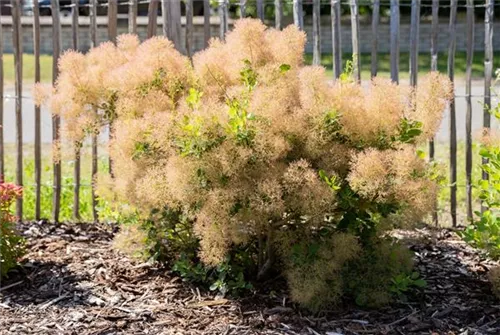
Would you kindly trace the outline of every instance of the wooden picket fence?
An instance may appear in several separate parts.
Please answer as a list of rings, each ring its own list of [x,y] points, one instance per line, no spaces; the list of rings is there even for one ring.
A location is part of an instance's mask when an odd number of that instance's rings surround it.
[[[97,6],[107,7],[109,41],[116,41],[118,6],[128,6],[128,29],[130,33],[137,33],[137,4],[148,3],[148,20],[147,37],[157,34],[158,10],[161,5],[162,34],[170,39],[179,50],[184,50],[189,57],[193,52],[193,0],[183,0],[185,5],[185,40],[181,41],[181,0],[130,0],[125,3],[117,0],[109,0],[105,3],[95,0],[90,0],[89,5],[91,46],[97,46]],[[402,5],[398,0],[330,0],[333,66],[334,77],[338,78],[342,71],[342,53],[340,39],[341,28],[341,4],[348,4],[350,8],[353,55],[360,55],[359,5],[372,5],[372,16],[371,75],[376,77],[378,68],[378,31],[381,5],[390,5],[390,74],[393,82],[399,82],[400,9]],[[471,220],[473,211],[472,188],[472,136],[471,132],[472,116],[471,87],[475,16],[475,8],[485,8],[484,65],[484,107],[483,124],[486,129],[491,125],[490,114],[486,111],[491,105],[491,90],[493,71],[493,34],[494,0],[475,1],[466,0],[466,47],[467,51],[466,68],[466,169],[467,218]],[[410,60],[410,85],[417,85],[419,42],[419,32],[420,12],[422,7],[432,7],[432,30],[430,54],[431,70],[437,70],[438,17],[440,8],[447,8],[450,12],[449,21],[448,76],[454,82],[454,61],[456,45],[457,0],[442,1],[434,0],[422,4],[421,0],[411,0]],[[304,1],[312,2],[312,26],[313,64],[320,64],[321,56],[320,26],[321,8],[326,3],[319,0],[274,0],[240,0],[238,4],[240,16],[245,18],[247,5],[251,1],[255,4],[257,17],[264,21],[264,6],[272,4],[275,8],[275,28],[283,29],[283,4],[293,2],[293,21],[300,29],[304,28]],[[22,49],[21,0],[10,0],[13,29],[13,41],[15,64],[16,166],[16,184],[23,185],[23,180],[22,77]],[[457,226],[457,132],[455,102],[455,97],[450,105],[449,141],[450,179],[450,211],[452,225]],[[35,149],[34,153],[35,169],[35,218],[40,219],[41,187],[41,112],[39,107],[35,107]],[[53,81],[58,77],[57,59],[61,53],[60,0],[51,0],[53,39]],[[38,0],[33,0],[33,24],[35,71],[35,81],[40,82],[40,14]],[[53,164],[53,209],[52,218],[55,222],[59,221],[61,194],[61,163],[56,160]],[[229,28],[229,5],[236,5],[226,0],[218,0],[218,12],[220,19],[220,38],[223,39]],[[80,156],[78,151],[75,155],[74,176],[75,183],[73,216],[79,218],[80,166]],[[78,51],[79,0],[72,0],[72,47]],[[210,0],[203,0],[205,46],[210,38]],[[97,134],[92,139],[92,177],[98,173],[97,149]],[[56,115],[52,121],[52,138],[55,143],[59,141],[60,119]],[[4,175],[4,156],[3,127],[0,128],[0,175]],[[354,75],[357,81],[361,81],[361,57],[354,57]],[[23,199],[18,199],[16,206],[16,214],[21,220],[23,216]],[[93,186],[92,199],[94,220],[98,220],[96,207],[97,201]],[[4,100],[3,71],[0,71],[0,97]],[[434,159],[435,148],[432,140],[429,144],[429,160]],[[3,126],[3,102],[0,106],[0,126]],[[2,43],[0,39],[0,52],[3,52]],[[3,61],[0,53],[1,67],[3,70]],[[437,212],[433,218],[437,223]],[[4,34],[0,29],[0,37]]]

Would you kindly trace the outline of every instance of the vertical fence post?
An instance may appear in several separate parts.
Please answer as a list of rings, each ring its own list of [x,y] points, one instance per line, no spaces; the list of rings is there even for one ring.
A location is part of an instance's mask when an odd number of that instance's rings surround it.
[[[138,0],[129,0],[129,4],[128,23],[128,32],[133,34],[137,34],[137,16]]]
[[[90,32],[91,48],[96,47],[97,45],[97,1],[99,0],[89,0],[91,1],[90,8]]]
[[[1,21],[1,6],[0,9],[0,182],[4,181],[4,175],[5,171],[4,162],[4,134],[3,130],[4,120],[4,78],[3,55],[3,41],[4,37],[3,32],[3,24]]]
[[[339,78],[342,71],[342,62],[341,39],[341,35],[340,31],[341,27],[340,16],[340,0],[331,0],[331,14],[332,36],[333,70],[334,79]]]
[[[228,0],[219,0],[219,7],[220,27],[220,38],[221,40],[225,40],[225,36],[228,30]]]
[[[432,0],[432,14],[431,37],[431,47],[430,51],[431,55],[431,71],[438,71],[438,43],[439,19],[439,0]],[[435,145],[433,137],[429,142],[429,161],[434,161],[435,151]],[[432,220],[433,224],[438,225],[438,205],[436,197],[434,208],[432,214]]]
[[[410,84],[412,86],[417,86],[418,68],[419,42],[420,4],[420,0],[412,0],[411,9],[411,18],[410,41],[410,62],[409,66]]]
[[[391,52],[390,50],[391,74],[391,80],[394,82],[399,83],[399,52],[400,54],[399,45],[399,37],[400,17],[399,0],[391,0],[390,7],[390,44]]]
[[[283,16],[283,5],[281,0],[276,0],[274,1],[275,7],[275,28],[281,30],[283,27],[283,22],[282,24]]]
[[[359,24],[359,11],[358,0],[350,0],[351,20],[352,43],[354,72],[354,76],[358,83],[361,81],[361,64],[359,42],[360,35]]]
[[[168,26],[168,31],[170,35],[168,37],[174,44],[177,50],[181,50],[181,9],[180,0],[167,0],[168,2],[167,22]]]
[[[372,40],[371,63],[371,78],[375,77],[377,75],[378,59],[378,30],[380,17],[380,0],[375,0],[373,1],[372,24]]]
[[[171,34],[169,30],[169,15],[170,17],[169,1],[167,0],[161,0],[162,21],[162,35],[170,40],[171,36]]]
[[[193,52],[193,0],[185,0],[186,10],[186,36],[185,34],[186,42],[186,53],[188,57],[191,57]]]
[[[494,0],[486,0],[485,25],[485,46],[484,69],[485,82],[484,87],[484,101],[483,122],[483,126],[486,131],[491,127],[491,116],[489,112],[491,108],[491,90],[493,70],[493,30],[494,8],[495,4]],[[482,180],[488,180],[489,178],[488,174],[484,171],[482,173]],[[489,159],[483,158],[481,163],[487,164]],[[482,212],[486,209],[482,206]]]
[[[320,0],[313,0],[313,65],[321,65],[321,34],[320,27],[321,23],[320,10]]]
[[[294,24],[301,30],[303,30],[303,5],[302,0],[293,0],[293,10]]]
[[[16,184],[19,186],[23,186],[23,152],[22,148],[23,142],[22,115],[22,37],[21,14],[21,5],[20,0],[11,0],[13,35],[14,58],[15,70],[15,97],[16,133]],[[23,211],[23,199],[19,198],[16,202],[16,215],[19,221],[22,221]]]
[[[91,176],[91,187],[92,209],[93,216],[94,222],[98,222],[97,203],[96,187],[95,182],[97,177],[98,169],[98,134],[95,130],[92,132],[91,141],[92,151],[91,155],[92,159]],[[97,47],[97,0],[91,0],[90,15],[90,27],[91,47]],[[93,112],[97,113],[97,109]]]
[[[203,0],[204,23],[204,45],[206,48],[211,37],[211,26],[210,21],[211,13],[210,0]]]
[[[149,1],[148,12],[148,21],[147,34],[147,38],[151,38],[157,34],[157,24],[158,4],[158,0],[151,0]]]
[[[256,5],[257,13],[257,18],[258,18],[262,21],[264,21],[264,0],[255,0],[257,1]]]
[[[466,77],[466,102],[467,104],[466,117],[466,191],[467,219],[470,224],[473,218],[472,197],[472,106],[471,99],[472,77],[472,69],[474,46],[474,28],[475,24],[474,19],[474,5],[473,0],[467,0],[467,42]]]
[[[34,151],[35,185],[35,220],[40,220],[41,216],[41,175],[42,171],[41,160],[41,110],[40,106],[35,105],[34,112],[34,117],[35,121],[34,128]],[[35,69],[35,84],[40,83],[40,33],[39,4],[38,0],[33,0],[33,35],[34,47]]]
[[[240,18],[245,18],[246,16],[246,6],[247,0],[240,0]]]
[[[450,134],[450,207],[452,223],[453,227],[456,227],[457,223],[457,215],[456,211],[457,193],[456,195],[457,187],[456,183],[457,181],[457,149],[456,118],[455,97],[453,96],[450,106],[450,122],[449,126]],[[456,45],[456,28],[457,6],[457,0],[450,0],[450,9],[449,36],[450,36],[448,52],[448,75],[451,82],[454,83],[454,68]]]
[[[61,51],[60,15],[59,0],[53,0],[51,3],[52,20],[53,30],[53,74],[52,81],[55,85],[58,75],[58,61]],[[59,221],[61,189],[61,166],[60,157],[53,157],[53,187],[54,191],[53,196],[53,218],[55,222]],[[54,144],[53,151],[60,150],[60,117],[57,115],[53,115],[52,120],[52,132],[53,146]]]
[[[108,0],[108,39],[111,41],[116,44],[117,30],[117,0]]]
[[[75,159],[73,175],[74,182],[73,199],[73,218],[76,222],[80,220],[79,210],[80,212],[80,192],[81,170],[81,142],[74,142],[74,159]],[[79,49],[78,37],[79,29],[79,0],[72,0],[73,9],[72,14],[72,46],[73,50],[78,51]]]

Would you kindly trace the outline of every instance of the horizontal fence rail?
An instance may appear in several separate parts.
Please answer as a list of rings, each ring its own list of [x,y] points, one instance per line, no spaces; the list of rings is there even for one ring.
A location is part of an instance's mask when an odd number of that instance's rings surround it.
[[[15,184],[35,187],[35,220],[41,219],[42,175],[41,110],[38,106],[32,111],[24,111],[22,101],[31,97],[23,93],[23,84],[22,78],[23,32],[21,21],[22,11],[31,11],[35,76],[34,82],[39,83],[41,79],[40,51],[41,11],[50,10],[52,30],[53,80],[57,79],[57,60],[62,51],[60,13],[71,11],[71,49],[82,51],[82,42],[89,42],[91,47],[98,46],[97,32],[99,15],[104,9],[106,17],[107,40],[116,43],[119,21],[126,17],[128,33],[138,33],[138,14],[147,14],[147,38],[159,34],[169,38],[178,50],[191,57],[194,52],[194,24],[195,6],[203,10],[196,13],[203,22],[203,46],[207,45],[213,34],[211,28],[211,17],[218,17],[218,34],[222,40],[233,24],[230,14],[241,17],[251,15],[265,21],[269,25],[281,30],[289,22],[303,30],[306,17],[312,24],[312,64],[320,64],[323,53],[332,55],[333,80],[338,78],[342,71],[341,31],[346,29],[351,31],[355,79],[361,82],[360,31],[360,6],[369,6],[372,12],[370,19],[372,36],[371,44],[370,76],[375,78],[379,71],[380,24],[382,14],[389,12],[390,76],[395,83],[400,81],[401,8],[408,8],[410,27],[410,50],[409,79],[412,86],[417,85],[419,52],[428,52],[432,72],[437,70],[439,53],[447,50],[438,50],[438,39],[445,34],[449,37],[447,56],[447,72],[450,79],[455,82],[455,56],[457,39],[466,39],[466,86],[465,95],[456,94],[450,106],[449,141],[450,213],[452,225],[457,226],[457,187],[464,187],[466,191],[466,218],[472,220],[472,172],[473,160],[471,123],[474,114],[471,98],[483,98],[484,112],[480,113],[485,128],[491,127],[490,115],[485,110],[492,106],[491,91],[493,72],[493,22],[495,9],[500,3],[493,0],[460,2],[453,0],[448,1],[430,0],[243,0],[234,1],[219,0],[215,3],[208,0],[129,0],[91,0],[83,5],[76,0],[62,6],[58,0],[52,0],[50,5],[39,5],[39,0],[34,0],[31,6],[22,5],[21,0],[0,3],[0,11],[11,15],[15,73],[15,94],[6,94],[4,88],[4,37],[7,33],[3,15],[0,28],[0,96],[2,100],[0,107],[0,177],[5,175],[4,101],[15,100]],[[475,18],[480,9],[484,16],[484,94],[472,94],[471,83],[474,52]],[[75,221],[80,219],[81,187],[92,187],[91,198],[93,220],[98,221],[98,200],[94,184],[83,184],[81,172],[83,143],[74,143],[73,188],[73,203],[72,215]],[[457,185],[457,131],[455,98],[466,98],[466,130],[465,185]],[[23,131],[34,132],[34,180],[23,180],[23,155]],[[54,157],[53,164],[52,221],[60,221],[62,183],[61,162]],[[421,15],[424,10],[431,19],[430,50],[425,50],[419,45]],[[91,181],[95,180],[99,169],[98,152],[98,134],[92,134],[91,139]],[[61,120],[55,115],[52,120],[52,137],[54,148],[58,148],[61,140],[59,132]],[[82,9],[89,18],[89,36],[83,41],[79,33],[81,25],[79,16]],[[465,10],[466,36],[457,36],[458,9]],[[443,9],[450,13],[448,31],[439,31],[439,14]],[[23,113],[33,112],[35,117],[34,129],[23,129]],[[331,43],[329,51],[322,46],[321,30],[331,30]],[[19,199],[15,206],[18,219],[23,220],[23,200]],[[435,141],[429,141],[429,160],[435,159]],[[275,14],[268,20],[265,16],[268,7],[273,7]],[[437,199],[432,219],[437,224]],[[330,25],[321,24],[324,17],[329,17]],[[114,162],[108,161],[110,176]],[[147,8],[147,13],[139,13],[140,9]],[[113,129],[112,124],[108,133],[112,137]],[[350,21],[342,20],[342,16],[349,17]],[[183,25],[185,34],[183,39],[181,35]],[[487,179],[487,175],[483,173],[482,178]],[[161,22],[161,30],[156,27]]]

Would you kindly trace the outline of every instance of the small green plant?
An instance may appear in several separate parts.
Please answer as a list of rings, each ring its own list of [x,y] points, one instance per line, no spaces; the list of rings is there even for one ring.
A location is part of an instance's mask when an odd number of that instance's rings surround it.
[[[479,218],[471,224],[464,231],[460,232],[461,237],[470,244],[476,247],[484,250],[492,257],[496,259],[500,258],[500,138],[496,136],[492,130],[488,130],[484,135],[479,153],[483,160],[481,167],[483,172],[489,178],[478,180],[476,187],[479,192],[478,198],[481,202],[484,209],[482,212],[476,210],[475,214]],[[500,120],[500,104],[494,108],[489,112],[495,117]]]
[[[427,286],[427,282],[424,279],[420,278],[420,274],[418,272],[414,272],[409,275],[403,274],[399,274],[391,279],[391,284],[390,291],[396,295],[399,299],[403,300],[407,300],[407,294],[411,292],[412,290],[417,289],[425,288]]]
[[[17,234],[15,227],[16,218],[10,214],[12,203],[18,198],[22,196],[22,188],[10,183],[1,182],[0,185],[0,278],[7,275],[8,271],[17,265],[18,260],[24,253],[24,240]]]

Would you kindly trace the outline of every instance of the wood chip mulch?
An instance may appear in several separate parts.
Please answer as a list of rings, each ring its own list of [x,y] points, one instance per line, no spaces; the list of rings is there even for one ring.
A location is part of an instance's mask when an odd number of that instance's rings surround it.
[[[494,298],[486,278],[487,271],[495,264],[459,240],[453,232],[445,230],[435,231],[421,230],[416,233],[399,232],[411,245],[416,254],[417,269],[428,284],[422,293],[406,302],[400,302],[380,310],[365,310],[351,306],[314,315],[299,309],[289,302],[282,284],[243,299],[220,298],[209,292],[203,292],[185,283],[166,269],[156,265],[135,263],[110,247],[113,231],[112,227],[68,224],[57,225],[41,222],[21,227],[27,239],[29,252],[23,262],[23,267],[2,281],[0,289],[0,334],[266,334],[324,334],[328,335],[355,334],[443,334],[451,335],[500,334],[500,302]]]

